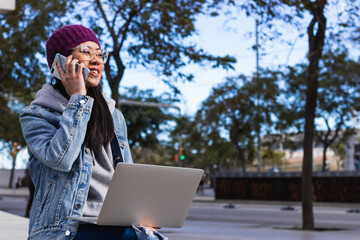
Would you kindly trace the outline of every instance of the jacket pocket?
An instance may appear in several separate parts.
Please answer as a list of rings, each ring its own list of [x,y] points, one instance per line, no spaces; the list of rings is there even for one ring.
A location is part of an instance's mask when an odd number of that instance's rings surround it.
[[[52,198],[51,193],[53,192],[55,183],[54,180],[50,180],[47,186],[43,196],[40,196],[38,197],[37,208],[36,224],[43,223],[40,225],[44,226],[47,226],[48,224],[48,215],[50,210]]]
[[[69,192],[69,186],[72,180],[68,179],[61,193],[60,198],[57,204],[55,214],[55,225],[61,224],[60,223],[60,221],[66,219],[66,215],[67,216],[71,214],[67,211],[68,209],[62,205],[68,203],[63,201],[66,197],[70,195],[68,192]]]

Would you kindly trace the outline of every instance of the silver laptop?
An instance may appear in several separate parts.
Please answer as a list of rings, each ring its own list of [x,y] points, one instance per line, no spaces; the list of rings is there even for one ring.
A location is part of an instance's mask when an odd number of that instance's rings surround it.
[[[68,216],[68,218],[84,222],[101,225],[124,226],[141,225],[146,226],[176,228],[182,227],[187,215],[203,173],[201,169],[161,166],[157,165],[118,163],[116,166],[115,171],[98,218],[90,218],[84,217],[80,218]]]

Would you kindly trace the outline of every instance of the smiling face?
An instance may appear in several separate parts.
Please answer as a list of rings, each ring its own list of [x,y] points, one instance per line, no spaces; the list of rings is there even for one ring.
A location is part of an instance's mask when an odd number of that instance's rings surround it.
[[[86,87],[96,87],[99,83],[104,68],[104,64],[100,57],[93,57],[89,60],[88,61],[86,55],[88,52],[88,50],[93,51],[100,50],[100,48],[97,43],[96,43],[92,41],[89,41],[82,43],[79,45],[86,46],[88,47],[86,49],[82,48],[79,47],[74,49],[71,53],[74,59],[80,60],[79,61],[79,63],[83,63],[90,71],[89,78],[88,76]]]

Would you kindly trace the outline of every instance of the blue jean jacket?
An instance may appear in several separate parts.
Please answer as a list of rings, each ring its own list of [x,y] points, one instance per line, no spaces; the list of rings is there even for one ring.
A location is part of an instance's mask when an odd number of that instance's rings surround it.
[[[30,174],[35,186],[35,193],[29,221],[29,239],[73,239],[78,228],[78,222],[65,217],[70,216],[82,217],[83,209],[88,193],[90,179],[93,163],[92,153],[84,144],[87,125],[90,117],[94,99],[90,97],[81,95],[72,95],[63,113],[58,112],[39,105],[31,105],[23,109],[20,114],[20,121],[25,139],[27,143],[30,156],[29,162]],[[115,109],[113,116],[117,146],[124,162],[133,163],[127,139],[127,133],[126,124],[123,116],[119,110]]]

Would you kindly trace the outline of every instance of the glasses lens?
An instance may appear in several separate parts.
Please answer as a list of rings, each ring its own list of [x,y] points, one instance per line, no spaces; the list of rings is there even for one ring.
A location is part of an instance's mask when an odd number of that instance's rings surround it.
[[[91,60],[92,56],[92,53],[90,48],[86,46],[81,45],[81,53],[82,53],[85,60]]]
[[[80,45],[80,50],[83,56],[84,60],[90,60],[94,58],[95,57],[99,60],[103,62],[104,65],[107,62],[109,53],[105,50],[100,49],[98,50],[91,50],[91,48],[85,45]]]
[[[103,63],[105,64],[107,62],[109,53],[105,50],[100,50],[102,51],[102,55]]]

